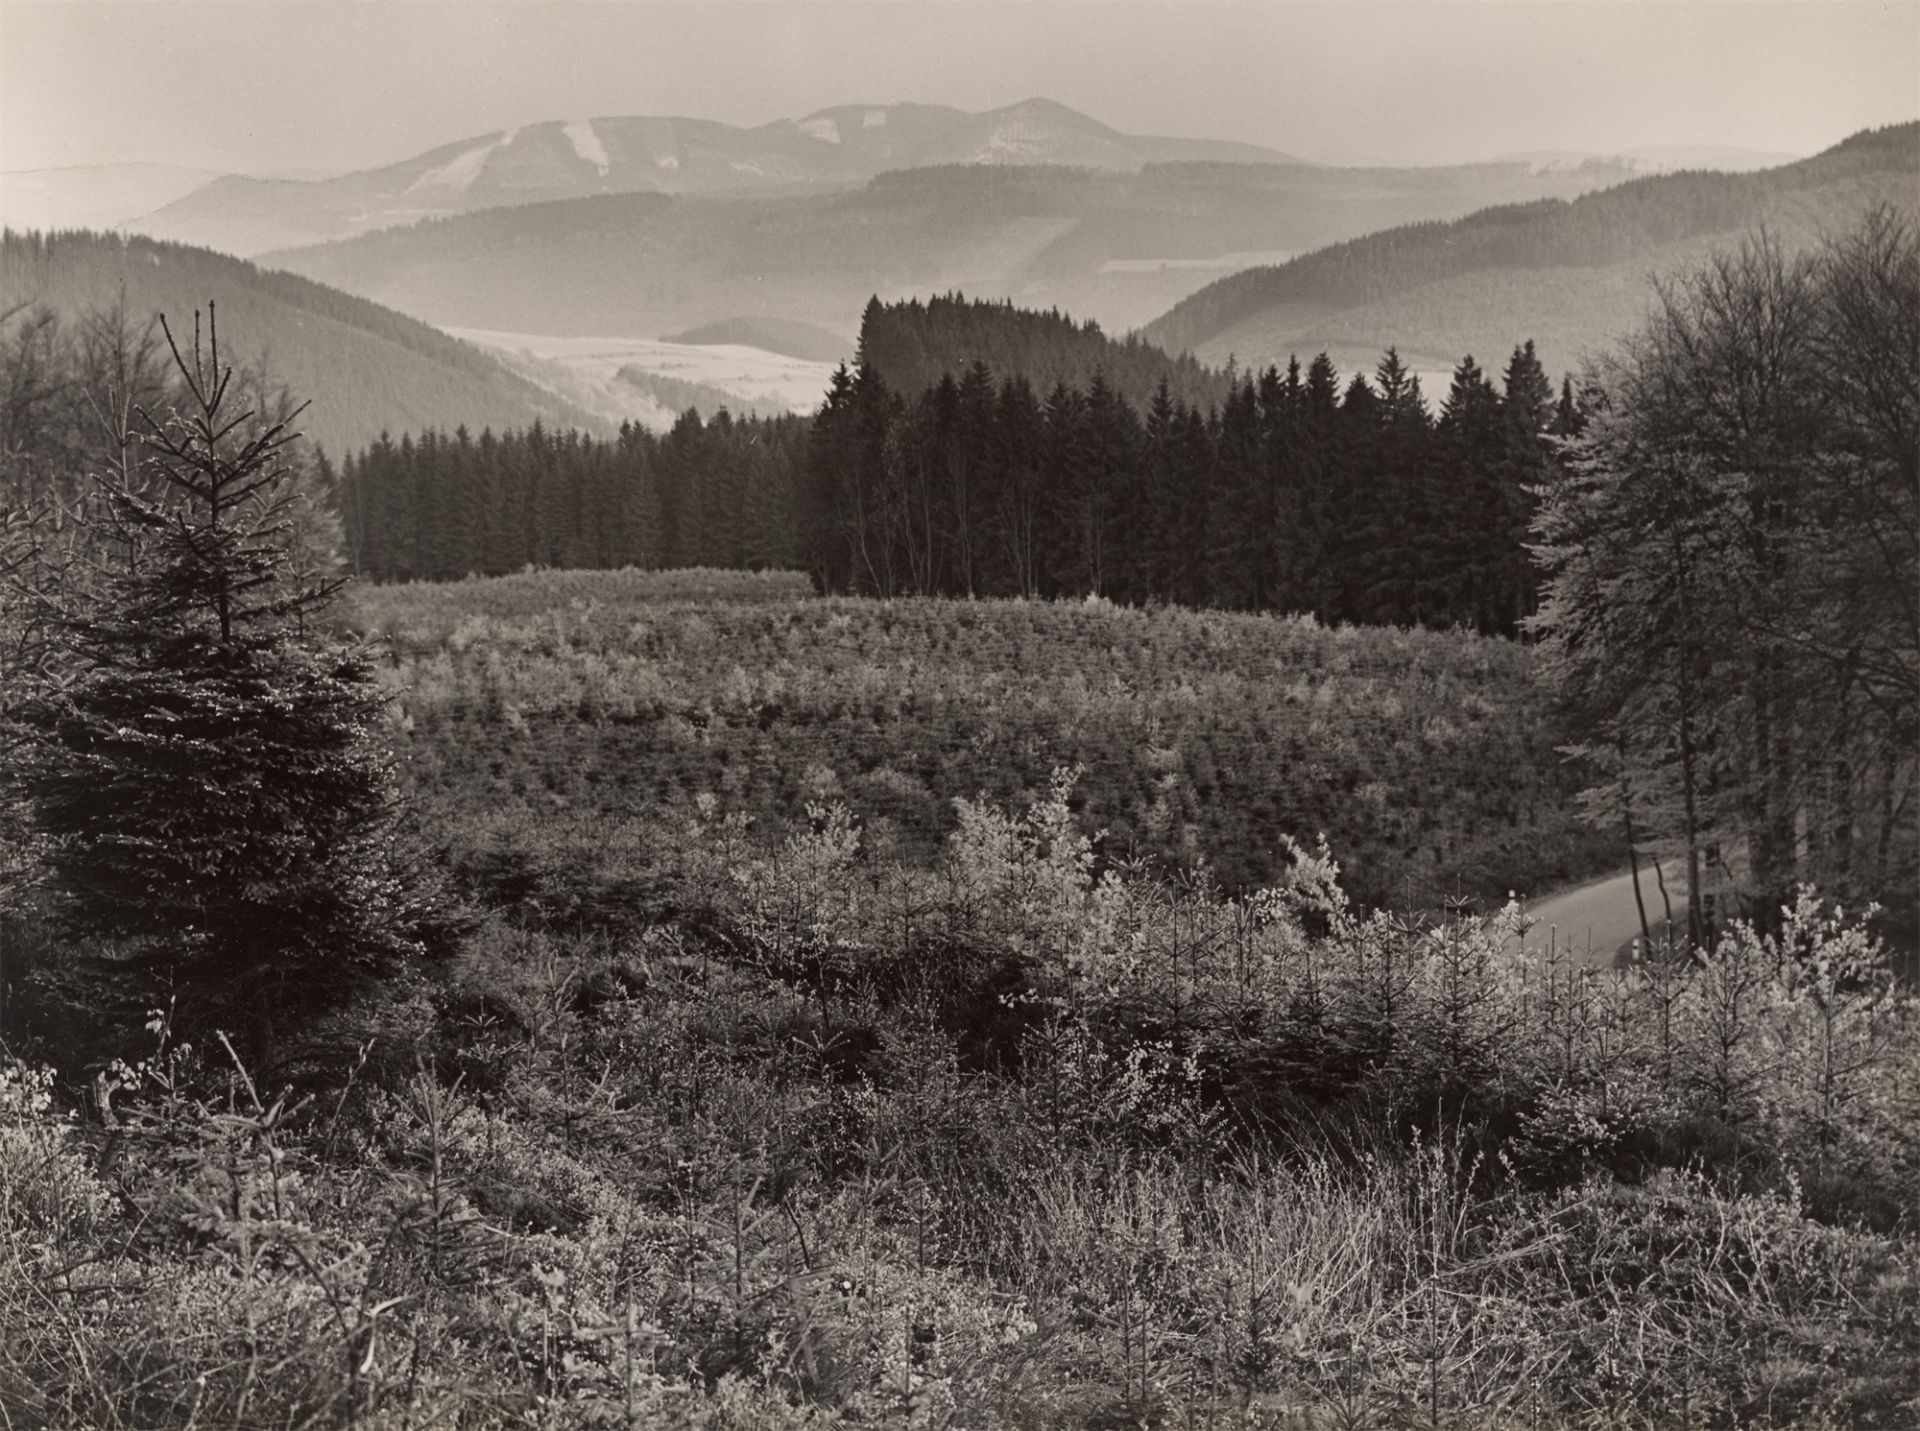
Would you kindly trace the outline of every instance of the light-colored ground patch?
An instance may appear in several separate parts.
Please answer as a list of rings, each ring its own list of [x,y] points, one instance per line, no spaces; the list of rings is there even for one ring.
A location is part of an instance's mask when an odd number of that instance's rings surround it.
[[[835,365],[789,357],[745,345],[689,345],[626,337],[567,337],[455,328],[450,333],[501,354],[534,380],[613,421],[629,419],[658,430],[671,424],[674,415],[617,376],[622,368],[629,367],[718,388],[760,408],[810,412],[818,406],[828,386]]]
[[[1104,262],[1098,271],[1103,274],[1153,272],[1172,269],[1237,271],[1251,267],[1282,264],[1292,260],[1293,254],[1281,251],[1244,251],[1203,258],[1140,258],[1110,259]]]
[[[425,171],[409,187],[408,192],[439,190],[464,191],[477,179],[483,170],[487,159],[495,149],[511,142],[513,136],[510,132],[503,140],[493,140],[465,151],[446,164]]]
[[[1670,907],[1677,922],[1685,922],[1687,902],[1685,876],[1666,869],[1664,897],[1651,862],[1644,862],[1639,876],[1640,898],[1636,900],[1632,873],[1620,874],[1565,890],[1526,906],[1531,925],[1523,938],[1512,937],[1506,942],[1509,950],[1522,946],[1528,953],[1550,958],[1555,948],[1583,967],[1606,968],[1625,961],[1628,949],[1642,934],[1641,909],[1643,902],[1649,924],[1656,929],[1663,927]]]
[[[603,178],[610,170],[610,159],[608,154],[589,120],[582,119],[565,124],[562,129],[577,156],[586,162],[592,164]]]
[[[830,118],[797,121],[797,127],[812,138],[831,144],[839,144],[841,140],[837,122]]]

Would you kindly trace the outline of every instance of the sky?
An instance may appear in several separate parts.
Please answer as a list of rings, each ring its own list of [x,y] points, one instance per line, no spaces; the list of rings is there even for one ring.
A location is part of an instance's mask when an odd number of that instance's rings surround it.
[[[1128,132],[1245,140],[1322,160],[1445,164],[1543,148],[1601,151],[1707,143],[1805,155],[1864,127],[1920,118],[1920,3],[1634,0],[1421,0],[1417,3],[1154,0],[888,0],[791,0],[778,4],[633,0],[218,0],[0,0],[0,171],[140,161],[249,173],[318,173],[390,163],[446,142],[547,119],[670,113],[755,125],[842,103],[929,102],[976,110],[1037,95],[1058,100]]]

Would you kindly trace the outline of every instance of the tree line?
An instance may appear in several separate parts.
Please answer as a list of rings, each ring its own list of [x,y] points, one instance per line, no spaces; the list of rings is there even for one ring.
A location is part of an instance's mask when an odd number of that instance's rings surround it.
[[[708,422],[690,408],[663,438],[628,423],[611,442],[535,424],[524,430],[408,434],[395,441],[389,436],[343,461],[334,482],[349,564],[357,573],[378,581],[506,574],[526,567],[793,567],[801,561],[792,505],[805,455],[808,425],[806,418],[735,418],[723,409]]]
[[[1885,206],[1820,250],[1792,256],[1765,232],[1658,287],[1658,311],[1631,343],[1588,375],[1585,426],[1543,488],[1535,541],[1549,581],[1533,630],[1595,781],[1586,796],[1595,818],[1627,827],[1629,842],[1675,851],[1697,896],[1737,893],[1759,919],[1773,919],[1806,879],[1843,898],[1885,900],[1913,939],[1920,867],[1920,620],[1920,238],[1910,217]],[[1698,896],[1689,910],[1694,941],[1709,935],[1713,903]]]
[[[1201,410],[1159,383],[1142,413],[1097,370],[1083,389],[1060,383],[1044,396],[1020,373],[996,381],[984,361],[911,395],[896,392],[871,362],[838,374],[814,422],[803,496],[810,560],[824,589],[876,595],[1056,596],[1094,594],[1121,601],[1312,613],[1323,620],[1449,626],[1512,634],[1536,605],[1536,580],[1526,547],[1535,486],[1552,463],[1548,437],[1579,424],[1569,386],[1558,400],[1529,342],[1515,349],[1497,386],[1470,357],[1461,362],[1437,414],[1430,412],[1417,379],[1390,349],[1373,373],[1343,381],[1326,355],[1233,382],[1222,405]]]
[[[629,424],[614,441],[546,430],[404,434],[347,457],[333,481],[351,568],[376,580],[432,579],[545,567],[804,566],[822,590],[880,596],[1102,596],[1121,602],[1312,613],[1322,620],[1470,628],[1511,635],[1536,604],[1536,575],[1525,546],[1535,486],[1552,462],[1548,438],[1579,423],[1569,388],[1555,394],[1529,342],[1515,349],[1498,383],[1466,358],[1436,415],[1395,353],[1344,382],[1327,357],[1223,383],[1223,405],[1184,402],[1163,378],[1139,411],[1097,366],[1083,388],[1059,382],[1043,397],[1023,372],[996,379],[984,360],[908,396],[894,389],[868,355],[839,373],[813,419],[684,415],[664,438]]]

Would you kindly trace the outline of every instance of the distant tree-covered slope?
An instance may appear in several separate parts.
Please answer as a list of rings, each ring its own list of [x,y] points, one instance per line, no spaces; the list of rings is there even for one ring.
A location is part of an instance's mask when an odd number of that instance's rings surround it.
[[[1195,292],[1145,329],[1145,337],[1167,349],[1218,362],[1231,352],[1252,366],[1324,350],[1347,364],[1364,361],[1391,342],[1413,366],[1447,366],[1467,351],[1484,355],[1506,350],[1518,336],[1532,335],[1549,368],[1566,368],[1634,326],[1647,303],[1647,273],[1674,268],[1739,232],[1766,225],[1795,247],[1813,243],[1878,201],[1920,207],[1920,123],[1863,132],[1808,160],[1756,173],[1677,173],[1643,178],[1580,197],[1490,208],[1451,222],[1406,225],[1324,248],[1283,264],[1250,268]]]
[[[1137,326],[1220,274],[1410,221],[1455,218],[1491,204],[1576,195],[1630,177],[1632,171],[1603,164],[1547,173],[1519,163],[1418,170],[1330,170],[1307,165],[1179,162],[1127,173],[1087,168],[953,164],[884,173],[858,191],[734,197],[629,192],[484,210],[331,243],[276,250],[261,260],[379,301],[440,326],[563,335],[656,337],[723,320],[784,318],[824,327],[850,341],[869,296],[893,299],[957,290],[1040,309],[1058,307],[1118,332]]]
[[[261,370],[270,381],[315,397],[300,423],[305,434],[332,454],[367,445],[385,430],[400,432],[427,428],[526,426],[539,419],[550,425],[600,428],[597,420],[512,373],[484,352],[390,309],[314,282],[204,250],[150,240],[80,232],[47,235],[8,233],[0,241],[0,313],[20,305],[47,308],[69,320],[122,303],[138,323],[164,312],[179,332],[190,333],[194,312],[217,302],[224,351],[237,366]]]
[[[1188,354],[1177,359],[1131,335],[1121,341],[1106,336],[1095,322],[1079,323],[1058,311],[1038,312],[1016,307],[1009,301],[970,300],[957,293],[923,301],[870,302],[862,320],[859,357],[899,393],[916,394],[950,376],[958,377],[980,362],[999,380],[1019,375],[1043,396],[1059,385],[1083,391],[1099,373],[1113,391],[1144,411],[1164,380],[1173,399],[1200,408],[1223,403],[1233,387],[1225,375],[1205,369]]]

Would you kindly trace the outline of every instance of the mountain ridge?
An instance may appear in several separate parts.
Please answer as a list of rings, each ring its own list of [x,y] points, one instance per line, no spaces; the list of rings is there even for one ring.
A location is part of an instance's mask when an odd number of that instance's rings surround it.
[[[554,119],[449,141],[407,158],[319,181],[263,180],[226,175],[138,220],[141,233],[220,249],[243,256],[488,208],[622,193],[755,194],[829,191],[857,187],[885,170],[955,163],[1009,165],[1060,164],[1129,173],[1150,163],[1193,158],[1222,162],[1300,162],[1281,152],[1245,142],[1128,135],[1053,100],[1033,99],[978,112],[915,104],[837,106],[751,128],[680,116],[612,116]]]
[[[1062,307],[1113,332],[1141,326],[1215,275],[1262,255],[1299,253],[1414,219],[1453,218],[1498,202],[1573,195],[1631,176],[1606,167],[1536,175],[1524,165],[1484,165],[1435,170],[1339,170],[1299,164],[1249,164],[1203,160],[1147,164],[1132,173],[1038,165],[947,165],[883,171],[858,190],[781,196],[612,194],[482,210],[259,256],[267,262],[363,295],[441,326],[557,335],[655,337],[729,318],[777,318],[821,325],[850,341],[868,298],[896,299],[957,290],[1037,308]]]
[[[1792,247],[1804,247],[1872,203],[1885,201],[1920,211],[1920,121],[1861,132],[1794,164],[1744,173],[1690,171],[1639,177],[1577,197],[1489,207],[1450,221],[1400,225],[1303,254],[1285,263],[1251,267],[1196,290],[1143,328],[1143,337],[1168,350],[1217,364],[1230,354],[1255,367],[1325,350],[1347,365],[1368,368],[1390,342],[1413,367],[1432,362],[1449,367],[1466,353],[1498,354],[1523,338],[1534,337],[1550,370],[1572,367],[1590,350],[1633,328],[1646,309],[1648,273],[1682,267],[1760,225],[1769,226]]]

